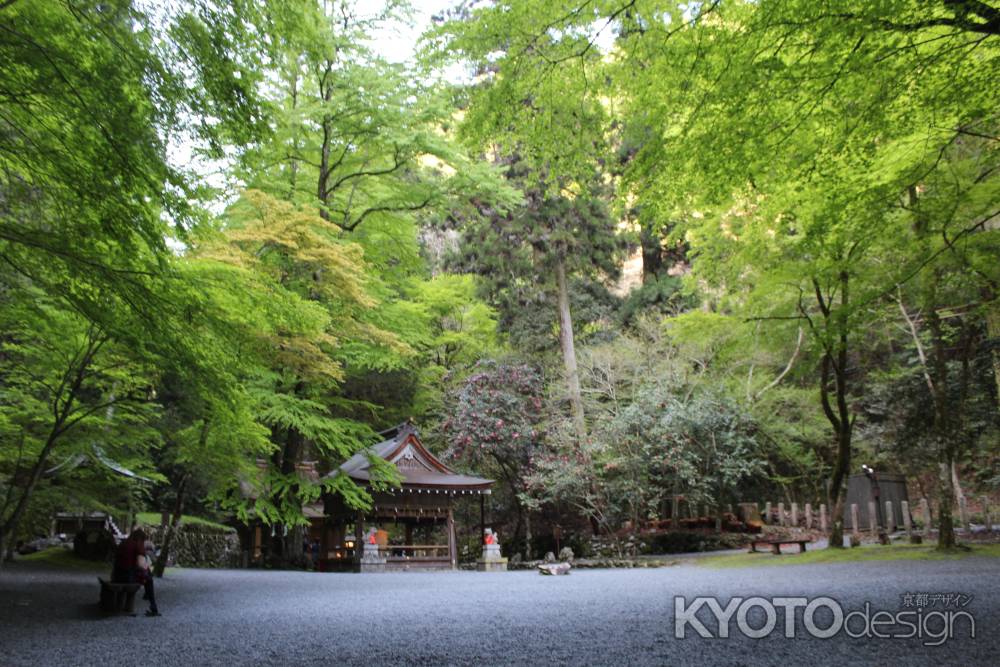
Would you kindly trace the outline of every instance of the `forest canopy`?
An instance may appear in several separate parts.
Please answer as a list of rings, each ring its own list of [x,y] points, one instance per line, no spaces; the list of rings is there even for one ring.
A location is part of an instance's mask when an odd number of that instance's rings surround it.
[[[330,472],[406,420],[448,464],[498,480],[491,508],[509,549],[531,556],[557,527],[575,536],[618,535],[664,518],[676,496],[715,508],[768,498],[829,504],[832,544],[842,543],[846,481],[863,464],[906,475],[915,494],[933,499],[943,547],[953,545],[952,508],[966,494],[1000,494],[1000,6],[988,0],[803,1],[519,0],[456,3],[431,19],[411,59],[388,59],[381,41],[426,9],[403,1],[181,0],[167,8],[137,0],[8,0],[0,8],[0,555],[47,528],[53,510],[168,511],[272,527],[274,560],[294,558],[305,507],[330,494],[363,511],[373,492],[399,483],[396,469],[374,459],[371,488]],[[125,480],[101,462],[110,459],[138,475]]]

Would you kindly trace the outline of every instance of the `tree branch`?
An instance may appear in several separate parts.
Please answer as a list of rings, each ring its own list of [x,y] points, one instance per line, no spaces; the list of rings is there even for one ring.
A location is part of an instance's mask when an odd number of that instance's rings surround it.
[[[920,340],[914,319],[908,313],[903,302],[901,287],[897,286],[897,293],[896,300],[902,315],[907,324],[916,348],[922,371],[924,378],[932,397],[936,397],[936,388],[928,369],[927,359],[924,348]]]
[[[797,341],[795,349],[792,355],[784,369],[775,379],[756,394],[753,399],[755,403],[766,392],[778,385],[789,372],[792,368],[799,355],[804,337],[804,330],[799,326]]]
[[[368,208],[351,223],[346,224],[341,227],[346,231],[353,231],[366,218],[372,214],[384,212],[411,212],[420,210],[428,206],[434,199],[428,196],[422,203],[411,205],[393,205],[379,206]]]

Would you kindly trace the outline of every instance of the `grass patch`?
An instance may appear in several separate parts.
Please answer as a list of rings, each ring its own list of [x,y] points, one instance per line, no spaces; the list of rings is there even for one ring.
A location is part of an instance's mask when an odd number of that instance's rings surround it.
[[[17,556],[16,561],[60,569],[94,572],[106,571],[110,566],[104,562],[84,559],[76,556],[72,550],[57,546],[48,548],[31,554]]]
[[[181,525],[196,525],[208,527],[220,532],[234,532],[235,529],[229,526],[198,517],[189,515],[182,515],[181,520]],[[141,512],[136,514],[136,521],[141,524],[149,526],[159,526],[161,521],[161,516],[159,513],[147,512]]]
[[[947,560],[972,556],[1000,557],[1000,544],[971,545],[969,549],[946,552],[937,551],[933,545],[896,544],[889,546],[875,546],[839,549],[819,549],[800,554],[783,553],[780,557],[769,553],[749,553],[699,558],[696,562],[702,566],[712,568],[736,568],[754,566],[778,566],[804,564],[849,563],[890,560]]]
[[[16,556],[16,563],[27,563],[33,566],[40,566],[55,569],[90,573],[109,574],[111,566],[108,562],[84,559],[77,556],[72,550],[57,546],[48,548],[31,554]],[[165,568],[165,575],[175,574],[182,568],[169,567]]]

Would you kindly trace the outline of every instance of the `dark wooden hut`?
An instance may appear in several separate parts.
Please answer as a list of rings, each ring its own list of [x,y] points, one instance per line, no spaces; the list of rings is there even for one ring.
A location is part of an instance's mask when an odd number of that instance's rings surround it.
[[[880,528],[886,528],[887,522],[885,502],[891,502],[893,515],[890,519],[892,524],[898,527],[903,525],[902,506],[900,501],[908,501],[906,481],[905,475],[890,473],[878,473],[866,474],[862,473],[849,475],[846,498],[843,510],[844,526],[850,529],[851,523],[851,504],[857,504],[859,512],[859,530],[868,530],[870,526],[869,509],[869,502],[876,502],[876,519]]]

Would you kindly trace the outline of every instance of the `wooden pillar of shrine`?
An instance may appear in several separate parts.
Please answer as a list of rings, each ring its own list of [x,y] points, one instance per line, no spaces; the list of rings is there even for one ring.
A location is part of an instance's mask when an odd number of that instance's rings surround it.
[[[357,512],[355,520],[355,524],[354,555],[353,560],[358,567],[360,567],[362,553],[364,546],[363,521],[363,513]]]
[[[457,542],[456,537],[454,515],[451,501],[449,500],[447,515],[448,549],[450,564],[452,570],[457,569]]]
[[[480,522],[479,541],[482,542],[484,538],[485,532],[485,495],[480,494]]]

